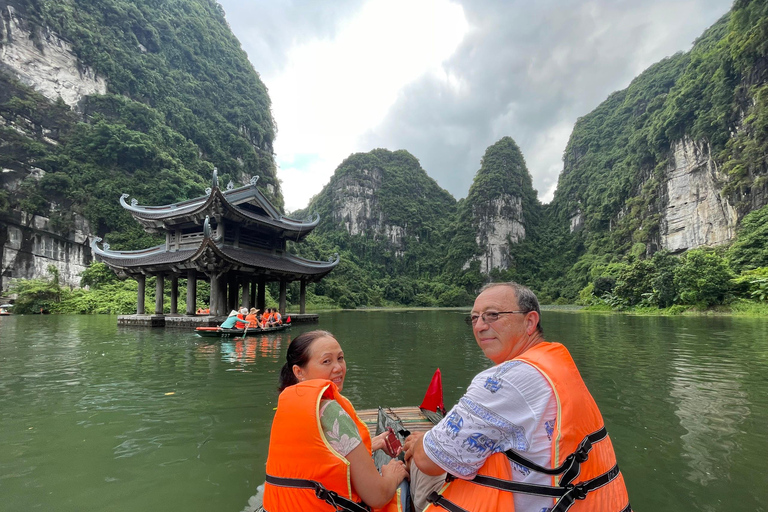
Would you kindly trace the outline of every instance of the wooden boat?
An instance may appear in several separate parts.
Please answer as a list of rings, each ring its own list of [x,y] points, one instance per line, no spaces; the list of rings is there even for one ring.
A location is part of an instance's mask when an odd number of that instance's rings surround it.
[[[247,335],[253,335],[253,336],[283,331],[291,327],[291,323],[287,323],[281,325],[263,328],[258,327],[248,328],[247,331],[244,329],[229,329],[217,327],[198,327],[195,329],[195,333],[200,336],[207,337],[242,337],[244,333]]]
[[[445,408],[443,402],[442,386],[440,368],[435,371],[421,406],[389,407],[381,407],[356,411],[358,416],[367,427],[371,436],[377,435],[391,427],[402,444],[408,435],[419,432],[425,432],[429,430],[442,419],[445,414]],[[378,450],[373,454],[374,462],[379,469],[392,458],[382,451]]]

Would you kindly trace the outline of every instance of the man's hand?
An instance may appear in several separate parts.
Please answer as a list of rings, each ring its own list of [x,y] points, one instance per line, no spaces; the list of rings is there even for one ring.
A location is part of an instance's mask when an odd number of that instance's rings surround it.
[[[405,440],[403,449],[405,453],[405,461],[407,465],[413,457],[417,445],[421,447],[424,432],[418,432],[408,436]]]
[[[412,434],[405,439],[404,449],[405,451],[405,461],[410,471],[410,463],[415,463],[419,470],[427,475],[436,476],[445,473],[445,470],[432,461],[426,454],[423,447],[423,438],[425,434],[424,432]]]

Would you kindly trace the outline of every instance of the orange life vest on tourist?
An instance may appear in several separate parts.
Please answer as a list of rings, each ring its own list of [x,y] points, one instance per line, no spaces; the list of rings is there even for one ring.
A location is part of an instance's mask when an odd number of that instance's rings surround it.
[[[258,322],[257,317],[255,313],[250,313],[246,316],[246,320],[249,328],[254,327],[258,327]]]
[[[247,322],[244,314],[238,313],[237,316],[237,320],[235,324],[235,328],[238,329],[243,329],[247,326]]]
[[[619,470],[611,441],[606,432],[601,414],[567,349],[562,344],[545,342],[532,347],[516,359],[526,362],[539,370],[553,388],[557,404],[557,419],[552,433],[551,458],[555,468],[543,468],[511,451],[491,455],[473,480],[454,479],[428,498],[432,503],[450,502],[469,512],[479,512],[514,509],[511,501],[514,492],[551,496],[557,501],[551,512],[631,512],[626,486]],[[552,475],[551,488],[512,481],[510,460],[534,470]],[[431,512],[440,509],[434,503],[424,509]],[[502,480],[494,482],[492,478]]]
[[[340,394],[336,385],[326,379],[315,379],[298,383],[285,389],[279,396],[277,411],[271,429],[269,450],[266,468],[267,480],[265,485],[263,505],[266,512],[325,511],[332,512],[337,509],[317,496],[329,491],[364,510],[368,510],[352,487],[349,461],[331,448],[320,429],[319,409],[321,398],[334,399],[354,420],[366,449],[371,453],[371,439],[367,427],[358,417],[352,404]],[[401,511],[398,498],[407,499],[407,496],[401,496],[399,487],[394,499],[383,510],[390,512]],[[312,487],[311,482],[316,482],[322,485],[323,490],[316,493],[317,487]],[[280,479],[296,479],[293,484]],[[297,488],[303,482],[308,482],[303,488]]]

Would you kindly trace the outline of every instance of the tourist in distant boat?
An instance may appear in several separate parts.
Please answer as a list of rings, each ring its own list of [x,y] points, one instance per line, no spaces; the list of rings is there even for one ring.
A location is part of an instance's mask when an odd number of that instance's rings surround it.
[[[271,318],[271,308],[267,308],[262,316],[261,321],[261,328],[265,328],[269,327],[269,323]]]
[[[529,511],[551,510],[559,497],[557,510],[565,510],[573,503],[573,510],[601,512],[631,512],[626,487],[600,412],[567,349],[562,344],[549,342],[543,338],[538,300],[531,290],[516,283],[495,283],[485,286],[477,297],[468,320],[478,345],[495,366],[478,374],[456,406],[431,431],[410,435],[405,442],[405,460],[410,463],[411,488],[416,509],[430,511],[468,509],[477,512],[504,510]],[[457,478],[445,483],[445,471]],[[503,485],[511,482],[516,486],[513,491]],[[424,500],[431,494],[429,507]]]
[[[247,326],[247,322],[246,317],[248,313],[248,308],[242,307],[238,312],[236,321],[235,326],[236,329],[243,329]]]
[[[227,319],[220,325],[220,328],[230,329],[234,328],[238,318],[237,319],[238,311],[232,310],[229,314]]]
[[[282,318],[278,310],[277,310],[273,308],[273,310],[270,321],[270,326],[277,326],[282,324]]]
[[[269,451],[266,469],[267,477],[264,494],[264,510],[271,512],[289,512],[313,510],[333,510],[318,497],[320,490],[312,492],[298,486],[319,482],[326,490],[336,492],[335,504],[343,506],[345,502],[364,503],[377,509],[387,506],[397,510],[398,485],[408,476],[404,464],[395,458],[378,472],[371,457],[372,450],[385,449],[385,434],[371,438],[367,428],[358,418],[352,405],[341,393],[347,369],[342,349],[331,333],[324,331],[309,331],[298,336],[289,344],[285,363],[281,370],[279,388],[281,392],[271,431]]]
[[[257,315],[259,310],[256,308],[251,308],[248,315],[246,316],[246,320],[249,328],[255,328],[259,327],[259,324]]]

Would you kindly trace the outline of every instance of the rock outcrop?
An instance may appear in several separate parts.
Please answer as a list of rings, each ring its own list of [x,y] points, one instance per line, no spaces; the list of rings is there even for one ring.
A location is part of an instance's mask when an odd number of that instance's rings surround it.
[[[481,272],[488,274],[493,268],[507,269],[512,264],[509,253],[510,244],[514,244],[524,239],[526,234],[524,215],[521,198],[506,194],[489,201],[486,205],[473,205],[473,217],[477,225],[477,230],[476,242],[481,251],[479,258]]]
[[[660,227],[661,247],[675,253],[702,246],[714,246],[728,243],[733,239],[738,220],[737,211],[720,192],[727,177],[719,172],[706,144],[696,142],[687,138],[677,142],[674,146],[674,165],[667,170],[665,189],[665,207]]]
[[[0,291],[6,291],[11,284],[11,280],[17,278],[30,279],[48,276],[48,266],[53,265],[58,269],[62,286],[79,287],[80,275],[92,261],[92,257],[89,245],[90,225],[82,216],[74,215],[74,227],[69,233],[63,234],[52,227],[48,218],[19,212],[4,213],[0,218],[0,242],[2,270],[0,274]]]
[[[73,53],[69,43],[48,30],[33,32],[26,23],[16,12],[12,6],[7,6],[5,12],[0,13],[0,19],[4,25],[2,44],[0,46],[0,65],[9,70],[23,83],[31,87],[53,102],[60,98],[74,109],[83,97],[92,94],[105,94],[107,90],[106,81],[95,74],[91,68],[82,64]]]
[[[473,261],[480,261],[480,272],[486,274],[495,269],[506,270],[515,265],[510,251],[511,247],[525,239],[529,226],[527,221],[536,216],[535,210],[540,207],[522,153],[514,140],[509,137],[504,137],[487,149],[468,195],[466,202],[477,249],[475,255],[465,262],[463,268],[469,268]]]

